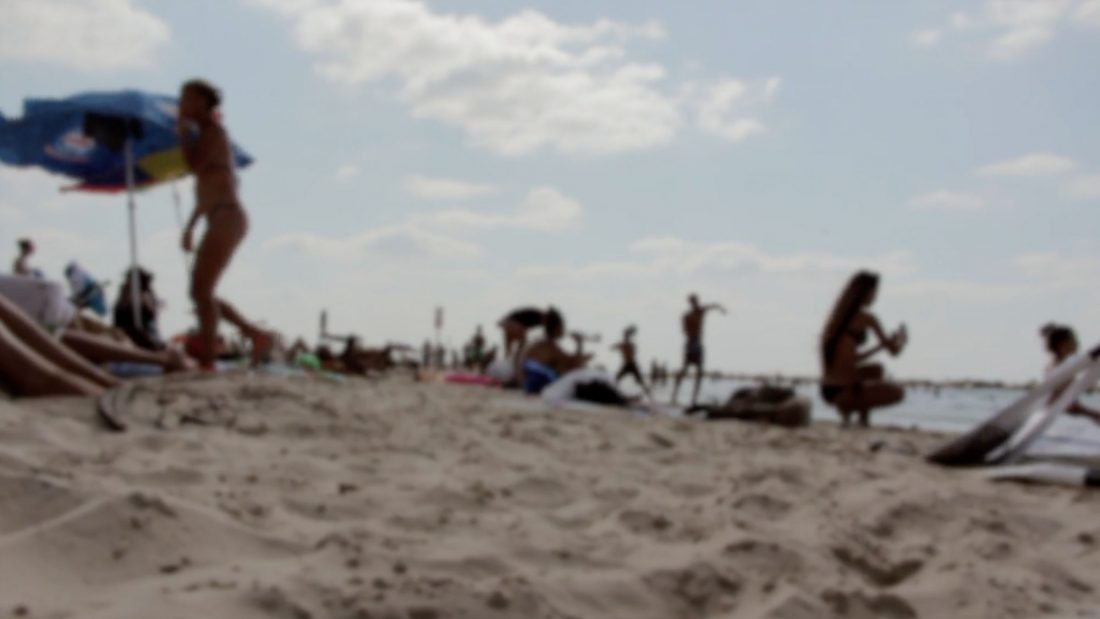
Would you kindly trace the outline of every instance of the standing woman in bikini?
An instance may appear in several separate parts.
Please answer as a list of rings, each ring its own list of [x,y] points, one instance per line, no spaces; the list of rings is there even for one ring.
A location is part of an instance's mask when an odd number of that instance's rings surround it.
[[[844,425],[848,425],[852,413],[858,413],[860,425],[869,426],[869,414],[872,409],[893,405],[904,399],[904,389],[895,383],[886,380],[883,365],[866,361],[884,349],[894,356],[899,355],[906,343],[907,337],[904,325],[888,337],[870,308],[876,297],[879,281],[878,274],[862,271],[854,275],[838,299],[822,333],[821,348],[824,375],[821,384],[822,399],[838,408]],[[868,336],[868,331],[873,333],[878,343],[870,348],[860,351]]]
[[[221,97],[217,88],[202,80],[192,80],[185,83],[181,90],[177,131],[185,160],[196,178],[196,206],[182,237],[183,250],[192,251],[193,230],[201,217],[206,217],[206,230],[197,250],[192,276],[191,291],[200,325],[201,350],[197,351],[202,369],[213,370],[216,354],[218,320],[223,318],[240,329],[241,333],[252,341],[252,361],[257,364],[271,347],[273,335],[248,321],[231,305],[215,296],[215,288],[238,246],[247,233],[248,217],[237,195],[237,184],[231,142],[218,114]]]

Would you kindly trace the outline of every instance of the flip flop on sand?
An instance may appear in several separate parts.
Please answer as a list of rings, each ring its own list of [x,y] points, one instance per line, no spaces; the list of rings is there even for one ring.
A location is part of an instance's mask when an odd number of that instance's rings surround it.
[[[128,412],[128,406],[132,389],[127,385],[123,385],[111,389],[99,396],[96,401],[96,413],[101,422],[110,430],[116,432],[125,432],[128,426],[124,420]]]

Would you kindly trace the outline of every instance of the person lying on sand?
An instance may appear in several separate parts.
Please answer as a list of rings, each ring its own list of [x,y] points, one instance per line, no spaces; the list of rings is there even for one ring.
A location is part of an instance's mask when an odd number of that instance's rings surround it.
[[[533,307],[524,307],[511,312],[499,321],[498,325],[502,330],[504,341],[504,357],[511,360],[512,355],[521,353],[526,345],[528,331],[536,327],[543,326],[545,315],[543,311]]]
[[[522,363],[518,364],[516,378],[527,394],[538,394],[548,385],[570,371],[584,367],[591,357],[581,351],[571,354],[564,351],[559,343],[565,332],[565,322],[559,311],[552,307],[544,313],[544,323],[545,337],[525,350],[520,356]]]
[[[274,335],[249,321],[227,302],[215,296],[215,288],[248,229],[248,217],[237,195],[237,181],[230,139],[219,118],[220,93],[213,85],[201,80],[191,80],[182,86],[179,104],[178,135],[185,160],[196,179],[196,206],[183,234],[181,243],[185,252],[193,250],[193,231],[200,218],[206,218],[206,232],[197,248],[191,284],[191,293],[199,320],[202,348],[199,352],[200,365],[205,370],[214,370],[218,322],[223,319],[237,327],[251,342],[253,364],[259,363],[274,344]]]
[[[99,395],[118,384],[117,380],[94,364],[117,362],[141,363],[160,366],[167,371],[183,370],[189,368],[189,361],[175,349],[158,352],[147,351],[88,333],[69,329],[62,331],[60,339],[53,337],[22,308],[0,293],[0,373],[0,381],[19,396]]]
[[[696,294],[691,294],[688,299],[689,303],[689,308],[682,318],[682,327],[686,338],[683,365],[676,377],[671,400],[672,404],[676,404],[680,386],[689,369],[694,366],[696,370],[693,394],[691,404],[696,404],[704,372],[704,349],[702,340],[704,321],[707,313],[711,311],[718,311],[724,315],[726,311],[724,307],[717,304],[703,305]]]
[[[1076,335],[1073,329],[1067,326],[1051,323],[1044,326],[1040,333],[1044,340],[1046,349],[1051,354],[1051,363],[1047,370],[1048,374],[1063,362],[1077,353],[1079,345]],[[1074,401],[1067,410],[1067,414],[1086,418],[1100,425],[1100,412],[1084,405],[1079,401]],[[1063,385],[1051,395],[1050,402],[1054,402],[1061,394],[1068,385]]]
[[[612,350],[616,350],[621,354],[622,360],[622,364],[615,378],[615,384],[618,385],[625,376],[632,376],[646,395],[650,395],[649,389],[638,366],[636,356],[637,350],[633,339],[637,331],[636,327],[630,326],[624,332],[622,341],[612,346]]]
[[[861,270],[852,277],[837,300],[822,333],[820,346],[823,366],[821,393],[823,399],[837,408],[841,416],[843,425],[847,426],[852,413],[858,413],[860,424],[867,427],[871,410],[899,403],[904,397],[904,390],[900,385],[886,380],[883,365],[866,362],[884,349],[894,356],[899,355],[907,343],[907,334],[904,324],[891,336],[885,333],[878,319],[870,310],[877,294],[879,279],[877,274]],[[868,331],[872,332],[878,341],[877,345],[862,351],[858,349],[867,342]]]
[[[340,357],[344,371],[351,374],[366,375],[371,372],[382,372],[394,368],[396,364],[393,357],[393,353],[400,350],[410,350],[408,346],[392,345],[387,345],[379,349],[365,348],[361,346],[358,337],[352,336],[346,339],[344,351]]]

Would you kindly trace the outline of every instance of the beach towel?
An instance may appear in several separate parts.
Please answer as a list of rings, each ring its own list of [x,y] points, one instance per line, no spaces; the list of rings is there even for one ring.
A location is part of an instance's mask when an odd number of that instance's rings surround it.
[[[540,394],[546,387],[556,381],[560,377],[555,371],[540,363],[530,360],[526,360],[523,365],[524,380],[523,385],[525,393],[532,395]]]
[[[55,282],[32,277],[0,275],[0,294],[22,310],[37,323],[50,332],[57,332],[69,326],[76,314],[76,308],[68,299],[61,285]]]

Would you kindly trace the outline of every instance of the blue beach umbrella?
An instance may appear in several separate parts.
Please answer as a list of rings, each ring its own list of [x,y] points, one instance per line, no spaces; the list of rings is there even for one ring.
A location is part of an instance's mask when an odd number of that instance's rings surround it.
[[[0,114],[0,162],[16,166],[35,166],[73,179],[76,183],[63,190],[103,192],[127,192],[131,259],[131,266],[137,267],[136,210],[134,196],[136,191],[186,176],[190,171],[183,157],[176,131],[178,100],[172,97],[128,90],[119,92],[85,93],[62,99],[25,99],[23,118],[9,119]],[[232,145],[236,167],[242,168],[252,163],[253,159],[237,146]],[[136,280],[131,286],[134,297],[134,307],[139,307]]]

